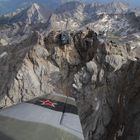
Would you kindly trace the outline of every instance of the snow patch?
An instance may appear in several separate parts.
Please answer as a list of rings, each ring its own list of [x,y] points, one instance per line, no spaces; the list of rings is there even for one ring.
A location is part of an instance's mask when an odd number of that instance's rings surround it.
[[[38,10],[40,9],[40,7],[37,3],[33,3],[33,7]]]
[[[4,57],[7,57],[8,55],[8,53],[7,52],[3,52],[0,56],[0,59]]]

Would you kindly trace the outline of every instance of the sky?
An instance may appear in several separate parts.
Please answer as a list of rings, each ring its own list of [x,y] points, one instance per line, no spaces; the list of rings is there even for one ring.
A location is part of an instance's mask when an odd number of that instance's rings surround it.
[[[131,7],[140,7],[140,0],[121,0],[124,1],[130,4],[129,4]],[[113,0],[93,0],[93,1],[97,1],[97,2],[99,1],[99,2],[110,2],[113,1]],[[0,1],[7,1],[7,0],[0,0]],[[92,0],[87,0],[87,1],[92,1]],[[11,0],[11,1],[14,1],[14,0]],[[41,0],[40,0],[41,1]],[[49,1],[49,0],[48,1]],[[51,1],[51,0],[50,0]],[[115,1],[115,0],[114,0]]]
[[[132,7],[140,7],[140,0],[87,0],[88,1],[95,1],[103,3],[108,3],[114,1],[123,1],[129,4],[131,8]],[[85,1],[86,1],[86,0],[85,0]]]
[[[121,0],[126,2],[130,4],[129,5],[133,7],[137,7],[140,6],[140,0]],[[96,1],[105,2],[111,2],[113,0],[98,0]]]

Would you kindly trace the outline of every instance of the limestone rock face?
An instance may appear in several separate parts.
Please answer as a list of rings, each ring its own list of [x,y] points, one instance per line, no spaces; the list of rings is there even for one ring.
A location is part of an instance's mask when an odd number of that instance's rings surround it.
[[[3,108],[4,107],[24,101],[31,99],[34,97],[53,92],[57,89],[58,92],[59,90],[58,91],[57,87],[52,86],[54,85],[56,86],[59,79],[59,70],[57,67],[47,60],[49,54],[46,48],[41,43],[41,39],[38,33],[36,33],[29,37],[17,46],[12,46],[4,47],[4,48],[0,50],[2,51],[0,56],[0,91],[1,99],[0,104]]]
[[[128,53],[126,48],[122,46],[118,46],[116,47],[109,44],[101,44],[97,49],[96,54],[92,60],[88,62],[75,74],[73,87],[75,88],[75,96],[76,96],[80,112],[81,120],[83,127],[85,138],[87,140],[130,140],[134,140],[138,139],[140,130],[140,119],[139,121],[140,116],[138,107],[140,103],[139,93],[140,91],[140,85],[139,83],[140,79],[139,72],[140,65],[140,61],[133,61],[133,56]]]
[[[21,42],[11,46],[3,46],[0,50],[0,106],[5,107],[21,102],[26,101],[35,97],[40,96],[46,94],[57,93],[66,94],[70,94],[70,89],[72,88],[73,76],[77,66],[81,63],[80,57],[74,45],[72,40],[70,44],[62,46],[59,45],[58,40],[56,42],[57,36],[60,33],[56,32],[53,36],[51,32],[46,38],[38,32],[36,32],[29,36]],[[69,80],[70,82],[72,84],[69,84]]]
[[[38,32],[33,33],[19,43],[11,46],[7,45],[0,48],[0,106],[5,107],[28,100],[41,95],[55,93],[66,94],[64,95],[72,96],[76,98],[84,134],[86,140],[138,140],[140,136],[140,108],[139,110],[140,102],[140,62],[136,55],[125,45],[114,45],[111,43],[100,42],[96,33],[89,29],[85,29],[76,33],[69,33],[68,36],[69,42],[62,46],[62,41],[60,36],[64,33],[57,31],[52,31],[46,36]]]
[[[4,46],[8,45],[7,41],[3,39],[0,39],[0,46]]]

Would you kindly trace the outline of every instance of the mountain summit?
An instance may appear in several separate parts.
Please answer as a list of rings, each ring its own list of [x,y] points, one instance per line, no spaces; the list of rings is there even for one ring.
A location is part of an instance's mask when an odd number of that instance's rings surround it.
[[[42,6],[36,3],[33,3],[26,11],[25,9],[25,13],[23,11],[23,14],[25,14],[26,20],[27,23],[29,24],[41,22],[43,23],[46,22],[46,21],[49,17],[51,13],[50,10],[49,10],[46,8],[45,8]]]
[[[21,22],[29,25],[30,24],[43,23],[47,21],[51,14],[51,10],[50,12],[49,8],[44,7],[36,3],[33,3],[31,6],[25,9],[20,11],[21,12],[17,12],[14,16],[10,17],[10,22],[12,23]]]
[[[128,4],[121,1],[114,1],[106,5],[106,10],[107,8],[109,14],[109,12],[114,13],[115,13],[119,14],[125,12],[129,11],[128,10]]]

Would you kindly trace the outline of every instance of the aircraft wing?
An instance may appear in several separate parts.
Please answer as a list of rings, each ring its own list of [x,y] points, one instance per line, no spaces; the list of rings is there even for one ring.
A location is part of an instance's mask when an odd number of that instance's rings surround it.
[[[27,102],[15,105],[11,107],[4,109],[3,108],[0,112],[0,140],[83,140],[83,134],[80,121],[78,114],[77,107],[74,99],[73,98],[57,94],[50,94],[45,96],[39,97]]]

